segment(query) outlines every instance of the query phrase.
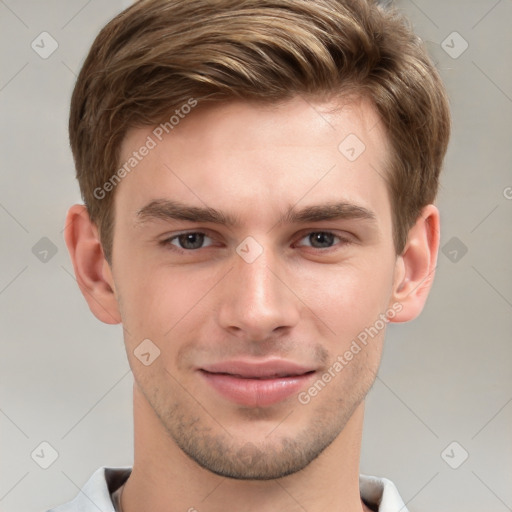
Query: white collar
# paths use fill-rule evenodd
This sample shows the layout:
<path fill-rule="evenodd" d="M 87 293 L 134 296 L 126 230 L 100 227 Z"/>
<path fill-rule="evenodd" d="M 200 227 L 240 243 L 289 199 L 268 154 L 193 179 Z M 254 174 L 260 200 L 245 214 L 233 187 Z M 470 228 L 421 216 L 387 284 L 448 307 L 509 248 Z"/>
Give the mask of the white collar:
<path fill-rule="evenodd" d="M 132 467 L 125 467 L 102 467 L 95 471 L 77 496 L 72 501 L 52 509 L 47 512 L 99 512 L 115 512 L 110 495 L 126 481 L 131 472 Z M 393 482 L 385 478 L 366 475 L 359 475 L 360 495 L 369 506 L 378 506 L 378 512 L 408 512 Z"/>

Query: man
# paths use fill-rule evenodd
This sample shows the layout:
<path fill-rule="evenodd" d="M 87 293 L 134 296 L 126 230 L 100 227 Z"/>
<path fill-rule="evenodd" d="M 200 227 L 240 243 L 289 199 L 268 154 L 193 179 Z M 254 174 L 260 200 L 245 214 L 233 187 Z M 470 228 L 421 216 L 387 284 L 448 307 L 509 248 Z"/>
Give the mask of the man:
<path fill-rule="evenodd" d="M 421 312 L 432 284 L 439 243 L 439 212 L 433 204 L 449 135 L 448 104 L 441 80 L 422 46 L 397 13 L 366 0 L 146 0 L 133 5 L 109 23 L 97 37 L 79 75 L 71 103 L 70 139 L 85 205 L 74 205 L 68 212 L 65 235 L 78 282 L 93 314 L 107 324 L 123 323 L 126 350 L 134 378 L 135 455 L 133 468 L 100 468 L 74 501 L 53 510 L 182 511 L 406 511 L 404 504 L 391 480 L 358 474 L 365 399 L 377 375 L 387 323 L 410 321 Z"/>

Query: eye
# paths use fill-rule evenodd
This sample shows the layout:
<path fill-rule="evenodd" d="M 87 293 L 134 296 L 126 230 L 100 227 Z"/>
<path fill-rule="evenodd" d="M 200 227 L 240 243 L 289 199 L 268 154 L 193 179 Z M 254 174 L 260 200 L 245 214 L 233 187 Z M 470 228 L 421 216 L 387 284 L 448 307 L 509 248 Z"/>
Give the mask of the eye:
<path fill-rule="evenodd" d="M 350 243 L 348 239 L 342 238 L 338 236 L 331 232 L 325 231 L 320 231 L 316 232 L 311 232 L 300 240 L 305 240 L 309 243 L 301 244 L 297 245 L 302 246 L 312 247 L 316 249 L 324 249 L 332 247 L 338 242 L 341 242 L 342 244 L 346 244 Z"/>
<path fill-rule="evenodd" d="M 194 250 L 198 249 L 212 245 L 212 239 L 204 233 L 200 232 L 189 232 L 176 235 L 167 239 L 162 242 L 165 245 L 174 245 L 180 249 L 187 250 Z M 203 245 L 206 239 L 210 242 L 205 246 Z"/>

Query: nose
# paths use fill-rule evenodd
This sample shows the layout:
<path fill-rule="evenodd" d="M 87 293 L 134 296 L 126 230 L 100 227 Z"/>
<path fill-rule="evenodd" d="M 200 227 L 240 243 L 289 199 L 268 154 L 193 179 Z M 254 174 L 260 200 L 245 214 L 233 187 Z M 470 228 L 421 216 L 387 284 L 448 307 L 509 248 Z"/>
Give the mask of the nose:
<path fill-rule="evenodd" d="M 252 341 L 263 341 L 276 334 L 290 329 L 298 323 L 300 316 L 300 301 L 290 287 L 282 268 L 269 251 L 265 250 L 255 261 L 249 262 L 235 254 L 233 268 L 226 277 L 221 295 L 221 302 L 219 310 L 219 322 L 222 328 L 235 335 L 243 337 Z"/>

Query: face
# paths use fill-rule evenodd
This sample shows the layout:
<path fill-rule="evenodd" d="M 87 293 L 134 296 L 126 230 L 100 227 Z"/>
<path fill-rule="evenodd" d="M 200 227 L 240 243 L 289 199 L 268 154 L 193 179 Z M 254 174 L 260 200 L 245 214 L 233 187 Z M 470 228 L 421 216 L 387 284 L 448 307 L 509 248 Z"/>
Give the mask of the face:
<path fill-rule="evenodd" d="M 379 365 L 385 328 L 382 318 L 390 311 L 397 263 L 393 245 L 391 207 L 385 181 L 388 152 L 386 135 L 371 104 L 364 100 L 335 104 L 309 102 L 296 98 L 280 105 L 264 106 L 236 102 L 196 108 L 168 133 L 157 137 L 153 127 L 132 129 L 123 143 L 121 161 L 126 161 L 143 146 L 153 146 L 116 188 L 112 272 L 125 334 L 125 343 L 136 386 L 174 443 L 198 464 L 220 475 L 243 479 L 279 478 L 308 466 L 338 436 L 373 384 Z"/>

